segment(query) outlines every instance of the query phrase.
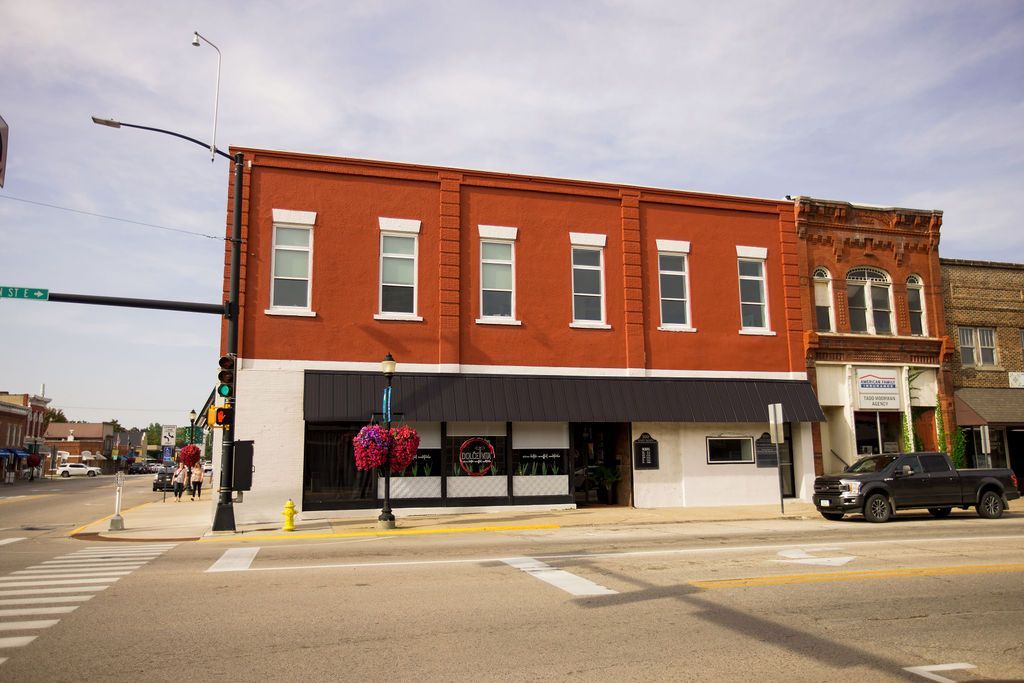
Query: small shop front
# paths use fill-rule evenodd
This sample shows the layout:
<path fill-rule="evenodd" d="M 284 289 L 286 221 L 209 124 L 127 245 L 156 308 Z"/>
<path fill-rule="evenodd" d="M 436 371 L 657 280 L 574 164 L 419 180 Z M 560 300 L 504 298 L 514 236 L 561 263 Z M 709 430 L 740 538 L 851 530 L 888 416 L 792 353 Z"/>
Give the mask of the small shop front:
<path fill-rule="evenodd" d="M 696 477 L 705 470 L 721 475 L 727 472 L 767 482 L 778 497 L 777 476 L 752 464 L 754 445 L 766 429 L 768 403 L 785 403 L 787 440 L 782 447 L 783 495 L 796 495 L 791 430 L 794 425 L 821 419 L 821 412 L 807 381 L 712 380 L 473 376 L 413 374 L 394 377 L 394 416 L 415 429 L 421 441 L 410 466 L 390 476 L 390 502 L 395 509 L 488 507 L 542 505 L 547 508 L 637 503 L 637 498 L 658 505 L 685 505 L 681 482 L 683 454 L 673 435 L 683 428 L 699 438 L 698 463 L 687 468 Z M 375 403 L 384 385 L 380 377 L 367 373 L 306 371 L 304 395 L 305 436 L 302 493 L 302 511 L 379 508 L 385 492 L 382 475 L 356 469 L 353 439 L 370 420 L 365 411 Z M 707 457 L 703 423 L 717 435 L 728 429 L 726 422 L 741 426 L 748 452 L 733 469 L 716 466 L 716 454 Z M 634 477 L 634 458 L 643 439 L 658 443 L 648 432 L 667 435 L 660 462 L 640 464 L 644 476 Z M 645 486 L 660 489 L 670 477 L 679 494 L 665 499 L 633 488 Z M 719 478 L 715 481 L 726 491 L 737 487 Z M 660 420 L 648 428 L 640 419 Z M 802 441 L 809 453 L 810 436 Z M 715 449 L 726 442 L 712 439 Z"/>
<path fill-rule="evenodd" d="M 968 467 L 1010 467 L 1018 477 L 1018 486 L 1024 494 L 1024 388 L 962 388 L 955 392 L 955 405 L 957 425 L 963 431 L 965 460 Z"/>

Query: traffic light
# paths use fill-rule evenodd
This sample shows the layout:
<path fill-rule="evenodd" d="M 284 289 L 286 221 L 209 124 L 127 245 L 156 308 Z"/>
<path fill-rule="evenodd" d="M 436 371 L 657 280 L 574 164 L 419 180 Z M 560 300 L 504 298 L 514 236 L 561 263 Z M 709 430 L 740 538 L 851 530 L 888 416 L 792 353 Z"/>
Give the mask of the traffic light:
<path fill-rule="evenodd" d="M 236 359 L 234 354 L 226 354 L 219 359 L 219 368 L 218 377 L 217 396 L 229 402 L 233 401 L 235 391 L 234 387 L 235 381 L 235 369 Z"/>

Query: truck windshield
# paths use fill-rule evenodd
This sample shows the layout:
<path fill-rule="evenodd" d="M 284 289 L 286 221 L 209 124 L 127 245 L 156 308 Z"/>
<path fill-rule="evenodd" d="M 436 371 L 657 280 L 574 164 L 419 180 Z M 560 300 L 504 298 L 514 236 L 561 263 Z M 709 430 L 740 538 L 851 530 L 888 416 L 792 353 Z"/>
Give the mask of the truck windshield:
<path fill-rule="evenodd" d="M 868 473 L 881 471 L 895 460 L 898 455 L 877 455 L 863 458 L 854 463 L 847 471 L 850 473 Z"/>

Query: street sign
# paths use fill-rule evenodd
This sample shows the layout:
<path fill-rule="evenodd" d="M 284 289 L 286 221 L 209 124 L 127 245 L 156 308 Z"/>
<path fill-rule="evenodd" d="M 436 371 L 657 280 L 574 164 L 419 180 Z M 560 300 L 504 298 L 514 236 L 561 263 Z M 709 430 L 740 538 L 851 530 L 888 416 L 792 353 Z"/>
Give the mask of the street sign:
<path fill-rule="evenodd" d="M 162 460 L 165 462 L 171 462 L 173 458 L 173 454 L 174 446 L 162 446 Z"/>
<path fill-rule="evenodd" d="M 174 425 L 163 425 L 161 435 L 161 446 L 174 446 L 175 444 L 177 427 Z"/>
<path fill-rule="evenodd" d="M 0 298 L 30 299 L 43 301 L 48 300 L 49 294 L 49 289 L 4 286 L 0 286 Z"/>
<path fill-rule="evenodd" d="M 778 444 L 784 442 L 784 433 L 783 412 L 781 403 L 775 403 L 768 406 L 769 424 L 769 428 L 771 443 Z"/>

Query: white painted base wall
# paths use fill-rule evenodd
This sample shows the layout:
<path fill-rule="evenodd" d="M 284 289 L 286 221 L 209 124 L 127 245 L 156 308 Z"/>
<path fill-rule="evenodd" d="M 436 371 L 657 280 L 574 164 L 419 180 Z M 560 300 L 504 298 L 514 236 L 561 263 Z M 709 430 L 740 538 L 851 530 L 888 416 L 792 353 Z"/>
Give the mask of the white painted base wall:
<path fill-rule="evenodd" d="M 776 468 L 758 468 L 755 463 L 733 464 L 708 464 L 707 458 L 706 436 L 749 436 L 755 439 L 768 430 L 767 423 L 692 424 L 688 423 L 643 423 L 633 423 L 633 435 L 646 432 L 659 442 L 659 469 L 634 471 L 634 505 L 639 508 L 724 506 L 770 504 L 779 501 L 778 474 Z M 810 424 L 793 424 L 793 436 L 795 492 L 800 500 L 809 500 L 813 492 L 814 469 Z"/>

